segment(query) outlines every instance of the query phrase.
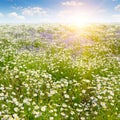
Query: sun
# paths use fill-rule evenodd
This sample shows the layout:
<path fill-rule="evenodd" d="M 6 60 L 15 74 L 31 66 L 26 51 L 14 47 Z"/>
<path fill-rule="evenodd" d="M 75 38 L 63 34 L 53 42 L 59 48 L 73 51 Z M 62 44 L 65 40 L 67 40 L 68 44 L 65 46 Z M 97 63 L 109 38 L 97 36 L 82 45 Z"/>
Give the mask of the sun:
<path fill-rule="evenodd" d="M 76 14 L 71 17 L 71 20 L 70 20 L 72 24 L 79 26 L 84 26 L 90 22 L 91 20 L 89 16 L 90 15 L 88 15 L 84 13 L 80 14 Z"/>
<path fill-rule="evenodd" d="M 89 23 L 88 22 L 87 20 L 82 18 L 83 17 L 79 17 L 77 18 L 73 18 L 75 19 L 71 20 L 71 24 L 73 24 L 79 26 L 84 26 Z"/>
<path fill-rule="evenodd" d="M 78 26 L 84 26 L 91 22 L 91 16 L 85 12 L 77 13 L 73 12 L 73 14 L 71 11 L 71 14 L 68 14 L 63 17 L 63 22 L 72 24 Z"/>

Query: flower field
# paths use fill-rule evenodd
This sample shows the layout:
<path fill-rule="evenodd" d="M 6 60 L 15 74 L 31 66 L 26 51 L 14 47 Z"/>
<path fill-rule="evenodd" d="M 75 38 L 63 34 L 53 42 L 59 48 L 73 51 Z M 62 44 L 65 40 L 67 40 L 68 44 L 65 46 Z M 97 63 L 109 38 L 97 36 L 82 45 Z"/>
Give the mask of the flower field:
<path fill-rule="evenodd" d="M 39 25 L 0 25 L 0 119 L 3 120 L 120 120 L 120 25 L 89 25 L 85 27 L 80 27 L 68 25 L 50 24 L 41 24 Z"/>

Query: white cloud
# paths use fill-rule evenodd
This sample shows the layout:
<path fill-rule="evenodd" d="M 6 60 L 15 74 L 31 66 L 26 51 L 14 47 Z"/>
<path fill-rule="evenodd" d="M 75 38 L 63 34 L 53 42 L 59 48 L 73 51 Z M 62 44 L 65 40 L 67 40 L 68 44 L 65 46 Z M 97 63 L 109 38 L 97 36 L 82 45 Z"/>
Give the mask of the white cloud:
<path fill-rule="evenodd" d="M 62 10 L 64 11 L 60 11 L 58 14 L 58 16 L 63 17 L 70 15 L 70 17 L 73 12 L 70 10 Z"/>
<path fill-rule="evenodd" d="M 0 15 L 0 17 L 3 17 L 4 16 L 1 12 Z"/>
<path fill-rule="evenodd" d="M 120 11 L 120 4 L 118 4 L 115 8 L 115 10 Z"/>
<path fill-rule="evenodd" d="M 73 7 L 78 6 L 82 6 L 83 4 L 83 2 L 71 1 L 65 1 L 67 2 L 62 2 L 62 5 L 65 6 L 75 6 Z"/>
<path fill-rule="evenodd" d="M 61 17 L 69 17 L 67 18 L 71 17 L 69 18 L 73 17 L 71 18 L 75 17 L 84 16 L 86 15 L 86 17 L 93 14 L 92 13 L 90 10 L 88 14 L 88 12 L 83 10 L 79 10 L 77 9 L 78 10 L 74 9 L 75 10 L 71 9 L 65 9 L 67 10 L 62 10 L 58 12 L 58 16 Z"/>
<path fill-rule="evenodd" d="M 29 8 L 25 8 L 22 10 L 22 14 L 26 16 L 37 16 L 35 15 L 39 16 L 43 16 L 47 15 L 47 11 L 46 11 L 39 7 L 27 7 Z"/>
<path fill-rule="evenodd" d="M 116 22 L 120 22 L 120 14 L 114 14 L 113 16 L 112 14 L 113 21 Z"/>
<path fill-rule="evenodd" d="M 13 6 L 12 8 L 16 10 L 22 10 L 24 8 L 21 6 Z"/>
<path fill-rule="evenodd" d="M 106 13 L 108 11 L 105 9 L 100 9 L 99 8 L 98 13 Z"/>
<path fill-rule="evenodd" d="M 19 15 L 15 12 L 11 12 L 13 13 L 9 13 L 8 16 L 13 18 L 21 20 L 25 20 L 25 17 L 21 15 Z"/>
<path fill-rule="evenodd" d="M 113 18 L 118 19 L 120 20 L 120 14 L 119 14 L 112 15 Z"/>
<path fill-rule="evenodd" d="M 58 14 L 59 21 L 67 23 L 76 23 L 80 24 L 83 23 L 90 22 L 92 18 L 92 16 L 90 12 L 89 13 L 87 12 L 82 11 L 84 12 L 80 11 L 74 10 L 62 10 L 64 11 L 60 11 Z"/>

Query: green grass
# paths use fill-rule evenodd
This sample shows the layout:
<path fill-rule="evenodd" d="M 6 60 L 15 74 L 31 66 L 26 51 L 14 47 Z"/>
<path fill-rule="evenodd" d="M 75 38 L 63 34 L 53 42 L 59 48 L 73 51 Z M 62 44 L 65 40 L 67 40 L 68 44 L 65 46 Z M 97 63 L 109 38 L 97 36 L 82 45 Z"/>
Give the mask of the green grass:
<path fill-rule="evenodd" d="M 115 32 L 120 26 L 118 25 L 91 25 L 87 27 L 83 28 L 78 28 L 74 26 L 60 25 L 39 25 L 37 26 L 33 25 L 29 26 L 25 25 L 18 25 L 13 26 L 9 25 L 0 26 L 0 119 L 3 120 L 62 120 L 66 119 L 67 120 L 120 120 L 120 100 L 119 102 L 120 96 L 119 94 L 120 90 L 120 41 L 117 36 Z M 81 39 L 89 39 L 92 44 L 88 45 L 82 45 Z M 18 26 L 20 28 L 18 31 Z M 110 36 L 112 32 L 112 36 Z"/>

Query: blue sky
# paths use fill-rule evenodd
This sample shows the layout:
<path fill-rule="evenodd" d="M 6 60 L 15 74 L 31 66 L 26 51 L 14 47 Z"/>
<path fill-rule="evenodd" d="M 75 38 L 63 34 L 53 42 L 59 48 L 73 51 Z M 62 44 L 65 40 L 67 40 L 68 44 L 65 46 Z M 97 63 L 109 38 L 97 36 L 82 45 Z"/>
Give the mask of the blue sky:
<path fill-rule="evenodd" d="M 30 23 L 49 22 L 76 23 L 95 22 L 119 22 L 120 20 L 120 0 L 0 0 L 0 23 Z"/>

